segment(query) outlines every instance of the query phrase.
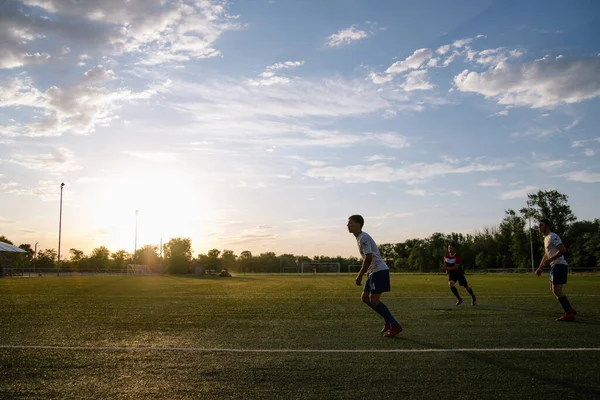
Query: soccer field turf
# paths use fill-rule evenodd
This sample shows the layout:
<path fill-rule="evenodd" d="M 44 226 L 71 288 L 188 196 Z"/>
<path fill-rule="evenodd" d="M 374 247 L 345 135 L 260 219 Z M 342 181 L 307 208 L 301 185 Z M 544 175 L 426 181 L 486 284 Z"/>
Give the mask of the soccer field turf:
<path fill-rule="evenodd" d="M 149 277 L 61 277 L 0 279 L 0 398 L 63 399 L 75 398 L 114 399 L 355 399 L 591 399 L 600 397 L 600 276 L 570 276 L 565 289 L 578 313 L 576 323 L 554 322 L 563 312 L 549 289 L 547 276 L 539 278 L 529 275 L 468 275 L 469 282 L 478 297 L 478 306 L 470 306 L 464 289 L 465 303 L 457 308 L 444 275 L 392 275 L 392 292 L 381 297 L 405 329 L 396 339 L 381 337 L 382 319 L 360 301 L 361 288 L 354 285 L 354 275 L 324 276 L 301 276 L 251 275 L 231 278 Z"/>

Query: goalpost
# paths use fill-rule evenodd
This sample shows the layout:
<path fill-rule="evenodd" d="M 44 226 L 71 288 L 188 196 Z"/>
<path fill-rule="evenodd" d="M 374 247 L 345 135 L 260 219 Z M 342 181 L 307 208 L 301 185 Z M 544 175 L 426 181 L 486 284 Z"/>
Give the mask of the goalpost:
<path fill-rule="evenodd" d="M 148 265 L 130 264 L 128 264 L 127 267 L 126 274 L 129 275 L 150 275 L 150 269 Z"/>
<path fill-rule="evenodd" d="M 320 273 L 335 273 L 340 274 L 340 263 L 321 263 L 303 262 L 301 265 L 301 273 L 311 273 L 315 274 Z"/>

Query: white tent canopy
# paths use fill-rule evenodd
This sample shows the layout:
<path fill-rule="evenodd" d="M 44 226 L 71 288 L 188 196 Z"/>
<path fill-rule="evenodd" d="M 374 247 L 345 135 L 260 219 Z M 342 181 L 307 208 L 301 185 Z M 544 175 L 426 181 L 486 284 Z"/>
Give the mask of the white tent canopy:
<path fill-rule="evenodd" d="M 10 252 L 27 253 L 26 251 L 20 248 L 9 244 L 4 242 L 0 242 L 0 252 Z"/>

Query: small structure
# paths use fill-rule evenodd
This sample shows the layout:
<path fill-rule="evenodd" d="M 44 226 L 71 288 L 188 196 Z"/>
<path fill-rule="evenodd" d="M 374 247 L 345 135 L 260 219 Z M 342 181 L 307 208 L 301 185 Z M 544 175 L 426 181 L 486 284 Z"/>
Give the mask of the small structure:
<path fill-rule="evenodd" d="M 8 243 L 2 242 L 0 240 L 0 277 L 5 275 L 5 267 L 8 268 L 11 266 L 14 261 L 5 256 L 3 253 L 27 253 L 27 251 L 15 246 Z"/>

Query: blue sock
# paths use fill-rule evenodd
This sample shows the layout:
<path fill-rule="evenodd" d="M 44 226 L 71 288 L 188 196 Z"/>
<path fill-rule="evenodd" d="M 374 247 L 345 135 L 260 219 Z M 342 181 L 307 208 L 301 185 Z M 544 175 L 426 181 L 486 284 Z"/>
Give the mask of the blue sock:
<path fill-rule="evenodd" d="M 374 306 L 371 305 L 371 308 L 383 317 L 384 320 L 389 323 L 394 327 L 398 325 L 398 323 L 395 319 L 386 305 L 382 302 L 381 301 L 378 305 Z"/>
<path fill-rule="evenodd" d="M 571 309 L 572 309 L 571 305 L 567 297 L 568 296 L 564 296 L 559 298 L 558 299 L 563 309 L 567 314 L 571 313 Z"/>

